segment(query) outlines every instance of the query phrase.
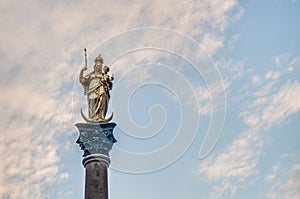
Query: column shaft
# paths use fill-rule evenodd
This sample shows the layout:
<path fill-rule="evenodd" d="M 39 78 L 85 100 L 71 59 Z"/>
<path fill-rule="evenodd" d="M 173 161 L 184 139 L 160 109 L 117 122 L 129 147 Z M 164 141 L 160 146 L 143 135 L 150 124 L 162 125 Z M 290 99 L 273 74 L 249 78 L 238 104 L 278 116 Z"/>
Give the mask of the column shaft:
<path fill-rule="evenodd" d="M 108 199 L 108 171 L 107 171 L 109 163 L 109 159 L 107 156 L 100 154 L 95 154 L 87 156 L 83 159 L 83 163 L 85 168 L 85 199 Z"/>

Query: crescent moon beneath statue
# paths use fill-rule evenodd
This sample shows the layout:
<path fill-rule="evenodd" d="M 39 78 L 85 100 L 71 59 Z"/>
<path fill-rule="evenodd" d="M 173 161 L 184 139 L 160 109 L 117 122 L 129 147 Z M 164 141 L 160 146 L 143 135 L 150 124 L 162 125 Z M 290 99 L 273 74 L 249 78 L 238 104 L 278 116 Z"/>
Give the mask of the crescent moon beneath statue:
<path fill-rule="evenodd" d="M 81 108 L 81 115 L 83 119 L 87 122 L 92 123 L 100 123 L 98 124 L 106 123 L 112 120 L 113 116 L 113 112 L 111 115 L 111 116 L 103 120 L 94 120 L 90 119 L 84 115 L 83 111 L 82 110 Z"/>

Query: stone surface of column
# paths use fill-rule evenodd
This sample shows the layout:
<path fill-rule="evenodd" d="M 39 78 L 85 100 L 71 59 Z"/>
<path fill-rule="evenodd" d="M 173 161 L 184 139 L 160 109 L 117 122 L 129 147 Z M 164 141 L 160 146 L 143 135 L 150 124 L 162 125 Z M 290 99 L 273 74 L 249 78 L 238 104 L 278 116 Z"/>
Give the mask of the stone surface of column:
<path fill-rule="evenodd" d="M 85 168 L 85 198 L 88 199 L 108 199 L 108 176 L 107 169 L 109 165 L 109 157 L 106 156 L 101 154 L 93 154 L 86 156 L 83 160 L 83 164 Z"/>
<path fill-rule="evenodd" d="M 98 124 L 96 123 L 79 123 L 75 124 L 79 131 L 79 137 L 76 142 L 81 148 L 84 152 L 83 157 L 84 157 L 82 162 L 85 168 L 85 199 L 108 199 L 108 168 L 110 163 L 109 152 L 116 141 L 113 135 L 113 130 L 116 125 L 115 123 Z"/>

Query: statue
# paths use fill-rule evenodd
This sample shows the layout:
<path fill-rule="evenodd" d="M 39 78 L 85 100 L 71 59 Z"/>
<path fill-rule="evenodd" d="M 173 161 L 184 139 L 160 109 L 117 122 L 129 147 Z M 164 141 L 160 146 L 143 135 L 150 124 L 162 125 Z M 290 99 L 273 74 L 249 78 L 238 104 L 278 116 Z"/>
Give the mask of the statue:
<path fill-rule="evenodd" d="M 88 122 L 95 123 L 107 123 L 112 119 L 113 115 L 112 113 L 110 117 L 105 118 L 107 112 L 110 95 L 109 91 L 112 89 L 112 82 L 114 79 L 114 77 L 108 75 L 109 70 L 109 66 L 105 66 L 102 71 L 103 59 L 100 54 L 95 58 L 94 71 L 84 76 L 83 72 L 87 70 L 86 48 L 84 49 L 85 53 L 85 67 L 80 71 L 79 80 L 82 85 L 84 89 L 84 94 L 87 95 L 88 105 L 88 117 L 85 116 L 81 109 L 81 114 L 84 120 Z"/>

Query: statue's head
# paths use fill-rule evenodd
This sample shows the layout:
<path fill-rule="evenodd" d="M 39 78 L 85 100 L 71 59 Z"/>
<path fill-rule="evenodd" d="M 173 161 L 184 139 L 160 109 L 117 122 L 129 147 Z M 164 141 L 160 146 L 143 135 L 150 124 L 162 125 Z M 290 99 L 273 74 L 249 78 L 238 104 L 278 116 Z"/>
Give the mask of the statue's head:
<path fill-rule="evenodd" d="M 100 54 L 95 58 L 94 63 L 95 61 L 94 70 L 100 72 L 101 74 L 102 70 L 103 59 Z"/>

